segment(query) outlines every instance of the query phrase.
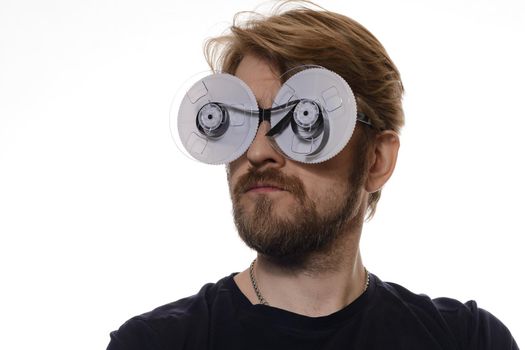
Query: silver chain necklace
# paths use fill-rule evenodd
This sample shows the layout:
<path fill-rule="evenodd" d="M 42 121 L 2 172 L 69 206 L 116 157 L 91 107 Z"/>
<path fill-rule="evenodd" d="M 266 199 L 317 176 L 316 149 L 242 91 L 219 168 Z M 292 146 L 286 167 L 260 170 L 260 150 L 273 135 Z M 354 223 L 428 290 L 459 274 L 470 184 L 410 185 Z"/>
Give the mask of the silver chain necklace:
<path fill-rule="evenodd" d="M 265 305 L 269 306 L 269 303 L 265 300 L 260 291 L 257 284 L 254 274 L 254 267 L 256 260 L 257 259 L 254 259 L 251 264 L 250 267 L 250 276 L 253 288 L 259 300 L 259 303 Z"/>
<path fill-rule="evenodd" d="M 269 304 L 262 295 L 257 284 L 254 273 L 254 268 L 256 260 L 257 259 L 254 259 L 251 264 L 249 270 L 251 282 L 260 304 L 266 305 L 269 306 Z M 367 289 L 369 285 L 369 282 L 370 278 L 368 270 L 365 267 L 366 277 L 366 282 L 362 293 L 366 292 Z"/>

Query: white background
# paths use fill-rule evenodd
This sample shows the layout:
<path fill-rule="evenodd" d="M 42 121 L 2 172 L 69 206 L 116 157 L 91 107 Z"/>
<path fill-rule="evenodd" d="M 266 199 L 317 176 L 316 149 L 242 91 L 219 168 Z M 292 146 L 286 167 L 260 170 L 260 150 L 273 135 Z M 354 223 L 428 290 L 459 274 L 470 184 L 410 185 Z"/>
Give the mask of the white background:
<path fill-rule="evenodd" d="M 179 86 L 192 75 L 207 69 L 202 53 L 203 40 L 226 29 L 236 11 L 253 9 L 259 1 L 129 1 L 42 1 L 0 0 L 0 349 L 105 349 L 110 333 L 130 317 L 198 291 L 202 285 L 247 267 L 255 255 L 240 242 L 233 226 L 224 168 L 198 164 L 183 157 L 172 143 L 168 124 L 170 103 Z M 525 335 L 522 321 L 525 302 L 523 235 L 524 185 L 524 109 L 523 104 L 525 11 L 523 1 L 349 1 L 318 1 L 322 6 L 358 20 L 380 39 L 401 71 L 406 91 L 405 101 L 406 121 L 396 172 L 383 192 L 376 217 L 363 229 L 362 250 L 366 267 L 384 280 L 397 282 L 416 292 L 436 297 L 447 296 L 464 301 L 473 299 L 501 319 L 524 347 Z"/>

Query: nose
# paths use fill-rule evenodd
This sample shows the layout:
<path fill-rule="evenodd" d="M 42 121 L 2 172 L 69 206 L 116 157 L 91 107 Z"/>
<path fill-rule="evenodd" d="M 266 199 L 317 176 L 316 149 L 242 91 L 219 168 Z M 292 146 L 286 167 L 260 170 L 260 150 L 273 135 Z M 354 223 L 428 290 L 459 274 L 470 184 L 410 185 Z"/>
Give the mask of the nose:
<path fill-rule="evenodd" d="M 252 143 L 248 149 L 246 155 L 248 160 L 253 167 L 259 169 L 270 167 L 278 168 L 283 166 L 285 162 L 285 157 L 276 149 L 272 146 L 270 138 L 264 135 L 270 130 L 270 123 L 267 121 L 263 121 L 259 126 L 257 133 Z"/>

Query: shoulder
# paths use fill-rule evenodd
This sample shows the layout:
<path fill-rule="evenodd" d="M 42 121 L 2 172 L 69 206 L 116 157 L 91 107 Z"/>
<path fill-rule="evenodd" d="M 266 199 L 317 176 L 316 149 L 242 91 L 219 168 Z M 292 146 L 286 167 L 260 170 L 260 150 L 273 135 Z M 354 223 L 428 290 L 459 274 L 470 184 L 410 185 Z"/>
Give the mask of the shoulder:
<path fill-rule="evenodd" d="M 476 302 L 472 300 L 464 303 L 452 298 L 442 297 L 432 299 L 424 294 L 415 294 L 399 284 L 388 282 L 383 282 L 378 279 L 378 288 L 382 292 L 382 296 L 402 305 L 421 321 L 426 324 L 440 325 L 448 334 L 453 336 L 456 343 L 460 345 L 460 349 L 518 349 L 516 344 L 510 332 L 502 322 L 489 312 L 477 306 Z"/>
<path fill-rule="evenodd" d="M 449 298 L 435 298 L 433 302 L 456 335 L 460 339 L 467 339 L 468 349 L 519 349 L 507 327 L 495 316 L 488 311 L 478 307 L 476 302 L 473 299 L 465 303 Z"/>
<path fill-rule="evenodd" d="M 205 341 L 208 321 L 210 314 L 210 310 L 220 290 L 231 276 L 227 276 L 216 283 L 209 283 L 203 286 L 197 294 L 177 301 L 160 306 L 150 311 L 132 318 L 125 322 L 118 330 L 111 332 L 111 340 L 107 350 L 164 349 L 194 348 L 198 344 L 190 344 L 198 340 Z"/>

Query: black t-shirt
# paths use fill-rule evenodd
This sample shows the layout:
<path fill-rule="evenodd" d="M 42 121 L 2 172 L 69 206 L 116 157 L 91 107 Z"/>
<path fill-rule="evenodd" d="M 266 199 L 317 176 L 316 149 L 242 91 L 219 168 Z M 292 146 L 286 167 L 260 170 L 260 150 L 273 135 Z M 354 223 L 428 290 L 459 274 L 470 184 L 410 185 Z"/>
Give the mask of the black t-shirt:
<path fill-rule="evenodd" d="M 207 284 L 196 295 L 162 306 L 142 315 L 134 317 L 122 325 L 119 330 L 111 333 L 111 339 L 107 350 L 140 350 L 217 349 L 265 349 L 269 350 L 288 349 L 382 349 L 424 350 L 443 349 L 477 349 L 514 350 L 518 348 L 508 329 L 496 318 L 488 312 L 478 308 L 474 300 L 463 304 L 456 300 L 447 298 L 431 299 L 427 296 L 414 294 L 397 284 L 382 281 L 371 273 L 368 290 L 348 306 L 330 315 L 321 317 L 308 317 L 269 306 L 251 304 L 235 283 L 232 274 L 213 284 Z"/>

